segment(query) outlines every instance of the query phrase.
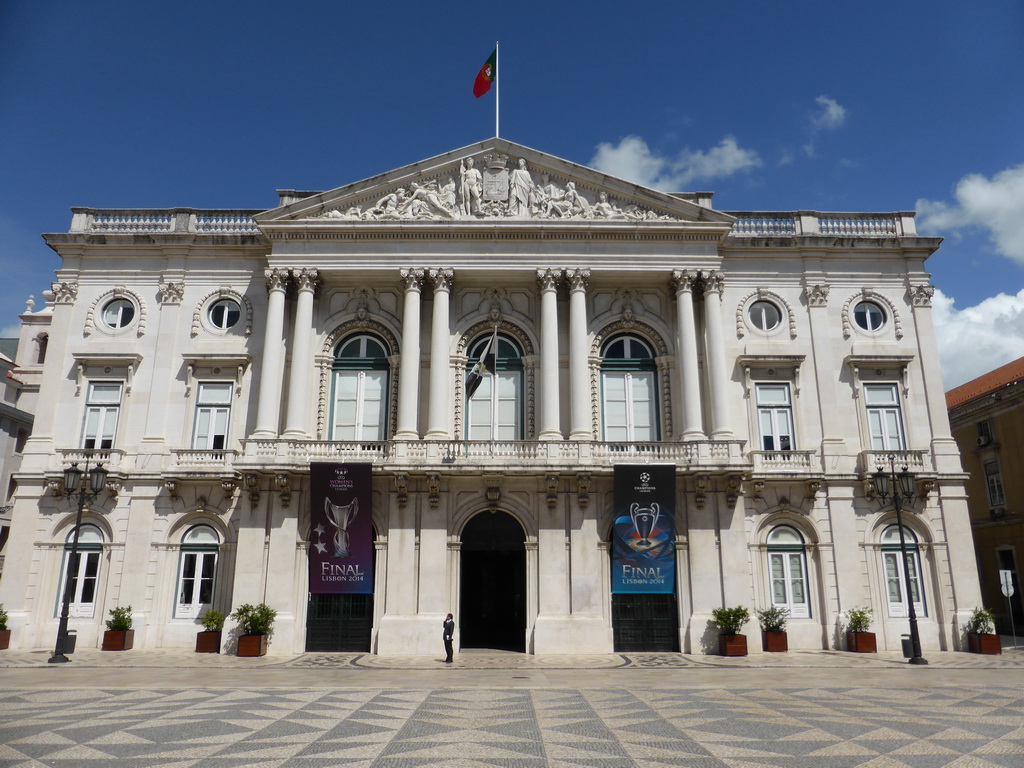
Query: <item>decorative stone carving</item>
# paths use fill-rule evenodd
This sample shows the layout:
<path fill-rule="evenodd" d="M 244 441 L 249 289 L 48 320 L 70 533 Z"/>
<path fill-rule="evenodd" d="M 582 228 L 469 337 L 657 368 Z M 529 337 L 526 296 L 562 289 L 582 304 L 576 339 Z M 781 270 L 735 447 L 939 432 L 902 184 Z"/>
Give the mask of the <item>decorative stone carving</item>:
<path fill-rule="evenodd" d="M 408 499 L 408 475 L 405 473 L 396 473 L 393 479 L 397 493 L 397 500 L 400 508 L 404 508 L 406 506 Z"/>
<path fill-rule="evenodd" d="M 221 486 L 226 498 L 230 499 L 233 498 L 238 488 L 238 484 L 237 480 L 233 478 L 222 480 Z"/>
<path fill-rule="evenodd" d="M 590 269 L 573 269 L 565 271 L 565 276 L 569 286 L 570 291 L 581 290 L 585 290 L 589 281 L 590 273 Z"/>
<path fill-rule="evenodd" d="M 453 284 L 454 275 L 454 271 L 450 269 L 435 269 L 428 270 L 429 277 L 434 286 L 435 291 L 446 291 L 450 292 Z"/>
<path fill-rule="evenodd" d="M 243 482 L 248 492 L 251 508 L 255 509 L 259 502 L 260 497 L 259 476 L 255 474 L 250 473 L 243 476 Z"/>
<path fill-rule="evenodd" d="M 699 276 L 696 272 L 688 270 L 674 270 L 672 274 L 671 282 L 674 289 L 678 293 L 694 290 Z"/>
<path fill-rule="evenodd" d="M 60 304 L 69 304 L 74 302 L 78 292 L 78 282 L 65 281 L 63 282 L 55 282 L 51 284 L 51 290 L 53 294 L 55 303 Z"/>
<path fill-rule="evenodd" d="M 745 335 L 747 328 L 745 320 L 751 301 L 764 300 L 770 301 L 780 307 L 780 311 L 787 316 L 783 320 L 788 320 L 788 324 L 790 339 L 796 339 L 797 333 L 796 316 L 787 300 L 776 292 L 763 288 L 758 288 L 743 298 L 737 307 L 736 316 L 737 337 L 741 338 Z"/>
<path fill-rule="evenodd" d="M 95 300 L 88 310 L 85 321 L 83 331 L 83 336 L 89 336 L 97 327 L 95 320 L 96 315 L 106 303 L 114 299 L 127 297 L 137 308 L 139 316 L 135 324 L 137 337 L 142 337 L 145 331 L 147 316 L 147 309 L 139 294 L 125 286 L 117 286 L 111 291 L 104 293 Z M 116 333 L 122 330 L 105 329 L 106 333 Z"/>
<path fill-rule="evenodd" d="M 546 494 L 546 501 L 549 509 L 552 510 L 556 507 L 558 498 L 557 492 L 558 488 L 558 474 L 549 474 L 545 476 Z"/>
<path fill-rule="evenodd" d="M 809 285 L 805 286 L 804 291 L 808 305 L 812 307 L 826 307 L 828 302 L 829 286 L 824 284 L 818 284 L 814 285 Z"/>
<path fill-rule="evenodd" d="M 247 296 L 236 291 L 227 286 L 221 286 L 220 288 L 204 296 L 197 304 L 193 313 L 190 334 L 192 338 L 198 336 L 202 327 L 202 312 L 207 311 L 210 301 L 222 298 L 230 298 L 237 302 L 243 313 L 244 327 L 244 333 L 246 337 L 251 336 L 253 328 L 253 315 L 252 306 Z"/>
<path fill-rule="evenodd" d="M 844 305 L 842 313 L 843 335 L 847 340 L 852 335 L 853 327 L 851 316 L 856 303 L 862 300 L 875 302 L 884 305 L 888 310 L 892 319 L 894 334 L 897 340 L 902 339 L 903 335 L 901 318 L 894 304 L 885 296 L 869 288 L 865 289 L 851 296 Z"/>
<path fill-rule="evenodd" d="M 542 291 L 556 288 L 558 280 L 562 277 L 562 270 L 545 269 L 537 271 L 537 275 L 538 283 Z"/>
<path fill-rule="evenodd" d="M 432 473 L 427 475 L 426 481 L 428 492 L 429 503 L 432 509 L 438 509 L 440 500 L 440 480 L 438 474 Z"/>
<path fill-rule="evenodd" d="M 496 511 L 501 501 L 501 490 L 499 486 L 489 486 L 486 491 L 486 497 L 488 502 L 488 506 L 491 511 Z"/>
<path fill-rule="evenodd" d="M 701 474 L 696 476 L 695 481 L 695 503 L 698 510 L 703 510 L 707 499 L 707 493 L 709 492 L 711 483 L 710 476 L 706 474 Z"/>
<path fill-rule="evenodd" d="M 52 479 L 47 482 L 47 487 L 54 497 L 61 498 L 64 494 L 64 487 L 62 479 Z"/>
<path fill-rule="evenodd" d="M 404 268 L 400 270 L 400 276 L 403 286 L 406 291 L 412 290 L 421 291 L 425 272 L 423 269 L 414 269 Z"/>
<path fill-rule="evenodd" d="M 311 268 L 304 268 L 300 270 L 291 270 L 291 277 L 296 286 L 299 291 L 307 290 L 308 291 L 314 291 L 320 282 L 318 270 Z"/>
<path fill-rule="evenodd" d="M 577 488 L 577 494 L 579 507 L 584 510 L 588 507 L 590 499 L 589 494 L 589 489 L 592 476 L 588 473 L 581 473 L 576 476 Z"/>
<path fill-rule="evenodd" d="M 726 500 L 730 509 L 734 508 L 736 504 L 741 491 L 742 476 L 737 474 L 727 475 L 726 482 Z"/>
<path fill-rule="evenodd" d="M 179 305 L 183 299 L 184 289 L 184 282 L 171 282 L 160 282 L 158 290 L 158 295 L 159 303 L 163 305 Z"/>
<path fill-rule="evenodd" d="M 721 294 L 724 289 L 724 274 L 721 272 L 710 272 L 702 274 L 705 295 L 706 293 L 716 293 Z"/>
<path fill-rule="evenodd" d="M 932 285 L 919 285 L 917 286 L 912 286 L 907 290 L 913 307 L 931 307 L 935 289 Z"/>
<path fill-rule="evenodd" d="M 267 284 L 268 292 L 274 290 L 283 290 L 286 288 L 289 275 L 288 270 L 282 269 L 266 269 L 265 274 Z"/>
<path fill-rule="evenodd" d="M 166 479 L 164 482 L 164 486 L 168 492 L 170 500 L 179 500 L 178 489 L 178 485 L 176 479 Z"/>
<path fill-rule="evenodd" d="M 488 154 L 481 157 L 483 169 L 478 168 L 473 157 L 462 158 L 457 169 L 453 167 L 430 178 L 425 178 L 394 189 L 373 202 L 356 203 L 345 208 L 330 208 L 310 218 L 373 221 L 404 220 L 449 220 L 483 218 L 572 219 L 642 221 L 674 221 L 680 219 L 631 203 L 614 201 L 604 189 L 585 193 L 577 190 L 575 181 L 566 179 L 562 184 L 555 184 L 546 173 L 538 184 L 523 158 L 516 159 L 513 169 L 508 168 L 510 158 L 502 154 Z"/>
<path fill-rule="evenodd" d="M 288 475 L 283 473 L 278 473 L 275 477 L 275 484 L 279 490 L 281 503 L 283 508 L 289 507 L 291 499 L 291 494 L 290 479 Z"/>

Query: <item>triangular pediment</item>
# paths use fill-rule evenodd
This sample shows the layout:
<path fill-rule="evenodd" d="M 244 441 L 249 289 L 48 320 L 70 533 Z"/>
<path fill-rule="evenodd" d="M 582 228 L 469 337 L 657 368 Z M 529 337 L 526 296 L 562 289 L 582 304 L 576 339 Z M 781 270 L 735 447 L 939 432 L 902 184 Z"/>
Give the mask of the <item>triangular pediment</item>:
<path fill-rule="evenodd" d="M 325 192 L 306 195 L 254 217 L 261 228 L 291 227 L 299 223 L 317 227 L 336 225 L 404 223 L 410 222 L 468 224 L 475 222 L 595 223 L 644 224 L 700 223 L 728 228 L 734 218 L 681 195 L 673 195 L 650 189 L 503 139 L 494 138 Z"/>

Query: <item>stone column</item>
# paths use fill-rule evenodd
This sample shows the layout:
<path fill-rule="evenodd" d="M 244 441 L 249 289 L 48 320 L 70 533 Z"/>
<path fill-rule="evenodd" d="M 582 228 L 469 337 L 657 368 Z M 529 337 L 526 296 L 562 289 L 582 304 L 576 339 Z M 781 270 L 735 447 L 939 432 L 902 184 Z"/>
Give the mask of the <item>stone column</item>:
<path fill-rule="evenodd" d="M 449 415 L 451 411 L 451 405 L 449 401 L 450 349 L 450 335 L 449 314 L 450 298 L 453 276 L 453 271 L 449 269 L 431 269 L 429 274 L 434 286 L 434 302 L 432 320 L 430 351 L 430 378 L 429 382 L 428 419 L 426 439 L 450 439 L 449 424 Z"/>
<path fill-rule="evenodd" d="M 702 424 L 702 412 L 700 396 L 700 377 L 698 361 L 698 348 L 693 296 L 693 288 L 697 275 L 691 271 L 673 271 L 673 279 L 677 300 L 677 363 L 682 395 L 682 440 L 702 440 L 706 439 Z"/>
<path fill-rule="evenodd" d="M 417 430 L 418 412 L 420 353 L 420 296 L 424 274 L 423 269 L 402 269 L 400 273 L 404 283 L 405 295 L 402 338 L 402 350 L 400 366 L 396 440 L 414 440 L 420 438 Z"/>
<path fill-rule="evenodd" d="M 567 273 L 570 289 L 569 317 L 570 415 L 570 440 L 589 440 L 594 437 L 590 418 L 590 378 L 587 336 L 586 287 L 590 272 L 583 269 L 577 269 Z"/>
<path fill-rule="evenodd" d="M 288 401 L 284 437 L 295 439 L 309 438 L 308 424 L 309 406 L 311 394 L 308 390 L 310 371 L 313 367 L 313 361 L 310 351 L 313 322 L 313 302 L 318 273 L 315 269 L 292 270 L 292 277 L 298 288 L 292 343 L 292 354 L 289 375 Z"/>
<path fill-rule="evenodd" d="M 285 293 L 288 274 L 286 270 L 266 270 L 266 275 L 269 295 L 265 327 L 262 363 L 257 411 L 256 427 L 253 436 L 259 438 L 272 438 L 278 435 L 283 367 L 283 333 L 284 327 Z"/>
<path fill-rule="evenodd" d="M 705 277 L 705 320 L 707 336 L 706 345 L 709 371 L 712 418 L 712 439 L 728 439 L 733 436 L 729 424 L 729 399 L 728 376 L 726 366 L 724 333 L 722 323 L 721 297 L 724 279 L 721 272 L 712 272 Z"/>
<path fill-rule="evenodd" d="M 541 289 L 541 383 L 540 432 L 537 439 L 544 440 L 561 440 L 558 379 L 559 367 L 557 312 L 557 282 L 561 273 L 557 270 L 538 270 L 537 276 Z"/>

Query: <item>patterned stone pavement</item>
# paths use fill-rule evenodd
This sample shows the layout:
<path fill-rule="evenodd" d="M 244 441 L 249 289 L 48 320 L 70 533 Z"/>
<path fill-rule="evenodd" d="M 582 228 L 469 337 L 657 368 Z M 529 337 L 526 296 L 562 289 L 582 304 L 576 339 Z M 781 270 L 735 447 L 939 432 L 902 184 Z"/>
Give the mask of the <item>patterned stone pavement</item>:
<path fill-rule="evenodd" d="M 352 654 L 301 654 L 254 659 L 154 650 L 107 653 L 88 649 L 77 652 L 71 665 L 47 665 L 45 651 L 0 651 L 0 768 L 80 768 L 87 766 L 202 768 L 357 766 L 368 768 L 480 768 L 726 766 L 921 768 L 948 766 L 957 768 L 1024 767 L 1024 651 L 989 658 L 961 653 L 931 653 L 929 667 L 911 667 L 897 654 L 800 653 L 762 654 L 741 659 L 673 654 L 615 654 L 606 656 L 542 657 L 495 653 L 461 653 L 452 667 L 429 658 L 392 658 Z"/>

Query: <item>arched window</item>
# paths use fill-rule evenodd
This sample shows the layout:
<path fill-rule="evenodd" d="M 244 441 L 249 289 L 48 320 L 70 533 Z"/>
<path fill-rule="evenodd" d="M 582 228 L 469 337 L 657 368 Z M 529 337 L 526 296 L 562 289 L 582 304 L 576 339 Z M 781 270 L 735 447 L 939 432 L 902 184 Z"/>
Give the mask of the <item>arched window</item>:
<path fill-rule="evenodd" d="M 905 597 L 906 576 L 909 575 L 911 592 L 916 615 L 926 616 L 924 597 L 920 576 L 921 572 L 921 563 L 917 537 L 908 527 L 903 527 L 907 553 L 905 562 L 901 559 L 899 529 L 895 524 L 884 529 L 881 538 L 882 557 L 889 617 L 907 617 L 909 613 Z"/>
<path fill-rule="evenodd" d="M 608 441 L 629 442 L 655 441 L 659 439 L 659 430 L 657 421 L 656 382 L 656 366 L 652 349 L 646 342 L 635 336 L 616 336 L 606 343 L 601 354 L 602 408 L 604 439 Z"/>
<path fill-rule="evenodd" d="M 773 606 L 789 609 L 791 618 L 810 618 L 810 606 L 807 585 L 807 566 L 804 539 L 798 531 L 790 526 L 780 525 L 771 530 L 767 537 L 769 574 L 771 585 L 771 594 Z"/>
<path fill-rule="evenodd" d="M 182 536 L 177 595 L 175 614 L 176 618 L 195 618 L 212 605 L 213 599 L 218 551 L 220 541 L 215 529 L 206 525 L 195 525 Z"/>
<path fill-rule="evenodd" d="M 83 524 L 80 529 L 77 551 L 72 559 L 71 552 L 74 535 L 74 529 L 66 536 L 60 588 L 57 597 L 55 616 L 60 616 L 65 588 L 70 589 L 69 618 L 94 618 L 103 539 L 102 533 L 97 526 L 90 524 Z M 70 574 L 70 585 L 67 583 Z"/>
<path fill-rule="evenodd" d="M 44 333 L 40 333 L 36 338 L 37 349 L 36 364 L 40 365 L 44 364 L 46 356 L 48 344 L 48 334 Z"/>
<path fill-rule="evenodd" d="M 468 359 L 467 378 L 483 357 L 487 358 L 484 362 L 488 369 L 483 374 L 479 384 L 471 393 L 467 387 L 466 420 L 466 440 L 523 440 L 523 373 L 522 352 L 517 343 L 505 335 L 488 333 L 475 341 L 469 346 L 467 354 Z M 496 339 L 496 351 L 492 349 Z"/>
<path fill-rule="evenodd" d="M 331 427 L 331 439 L 350 441 L 378 441 L 386 439 L 389 368 L 388 359 L 389 351 L 383 341 L 376 336 L 361 334 L 344 339 L 338 346 L 334 363 L 334 370 Z"/>

